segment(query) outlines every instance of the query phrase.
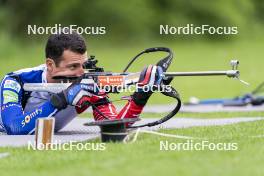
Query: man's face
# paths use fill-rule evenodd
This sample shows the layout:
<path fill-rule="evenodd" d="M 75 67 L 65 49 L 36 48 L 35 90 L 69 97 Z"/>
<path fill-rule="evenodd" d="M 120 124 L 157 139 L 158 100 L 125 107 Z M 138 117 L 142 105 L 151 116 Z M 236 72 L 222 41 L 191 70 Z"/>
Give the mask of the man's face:
<path fill-rule="evenodd" d="M 59 64 L 56 67 L 54 62 L 52 65 L 47 63 L 48 69 L 49 74 L 51 78 L 55 76 L 77 76 L 77 77 L 81 76 L 84 72 L 84 70 L 82 66 L 85 61 L 87 61 L 87 53 L 81 54 L 68 50 L 64 50 L 61 60 Z"/>

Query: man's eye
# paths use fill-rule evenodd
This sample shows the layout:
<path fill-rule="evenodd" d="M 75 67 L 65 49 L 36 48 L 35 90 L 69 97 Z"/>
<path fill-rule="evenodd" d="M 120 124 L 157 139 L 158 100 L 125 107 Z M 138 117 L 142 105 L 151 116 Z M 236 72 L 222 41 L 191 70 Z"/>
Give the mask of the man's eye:
<path fill-rule="evenodd" d="M 70 66 L 70 70 L 74 70 L 78 68 L 79 67 L 75 65 L 71 65 L 73 66 Z"/>

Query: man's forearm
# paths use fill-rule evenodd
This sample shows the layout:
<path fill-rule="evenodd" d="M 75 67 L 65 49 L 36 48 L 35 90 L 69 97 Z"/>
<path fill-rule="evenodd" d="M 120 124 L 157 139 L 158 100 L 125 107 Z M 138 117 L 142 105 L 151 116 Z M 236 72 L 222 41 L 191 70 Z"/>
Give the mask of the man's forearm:
<path fill-rule="evenodd" d="M 4 105 L 6 107 L 1 113 L 3 123 L 7 132 L 7 134 L 14 135 L 23 135 L 30 134 L 34 133 L 35 129 L 35 123 L 38 118 L 41 118 L 50 117 L 56 113 L 57 109 L 48 101 L 41 106 L 30 112 L 24 113 L 23 113 L 22 109 L 23 108 L 18 105 L 14 106 L 10 106 L 10 104 Z"/>

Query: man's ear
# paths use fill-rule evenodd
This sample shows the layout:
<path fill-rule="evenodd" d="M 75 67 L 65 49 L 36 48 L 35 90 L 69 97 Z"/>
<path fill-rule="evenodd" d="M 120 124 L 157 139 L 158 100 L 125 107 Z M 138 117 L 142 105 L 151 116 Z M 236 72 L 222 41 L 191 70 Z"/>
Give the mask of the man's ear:
<path fill-rule="evenodd" d="M 56 66 L 54 60 L 50 59 L 51 58 L 47 58 L 46 61 L 47 71 L 51 73 L 52 71 L 53 73 L 53 71 Z"/>

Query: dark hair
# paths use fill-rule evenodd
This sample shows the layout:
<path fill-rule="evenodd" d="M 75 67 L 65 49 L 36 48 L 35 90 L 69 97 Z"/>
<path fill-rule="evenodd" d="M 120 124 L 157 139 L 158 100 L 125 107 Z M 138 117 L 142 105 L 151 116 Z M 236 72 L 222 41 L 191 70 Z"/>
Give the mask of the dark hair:
<path fill-rule="evenodd" d="M 46 58 L 48 58 L 53 59 L 56 65 L 57 66 L 58 66 L 61 60 L 61 56 L 62 56 L 64 50 L 69 50 L 80 54 L 84 54 L 86 51 L 86 45 L 83 37 L 75 32 L 71 32 L 73 33 L 67 33 L 53 34 L 49 36 L 46 46 L 45 50 Z"/>

